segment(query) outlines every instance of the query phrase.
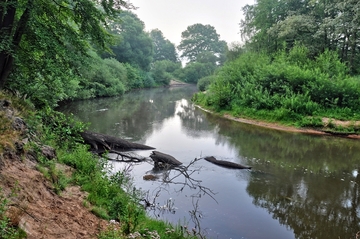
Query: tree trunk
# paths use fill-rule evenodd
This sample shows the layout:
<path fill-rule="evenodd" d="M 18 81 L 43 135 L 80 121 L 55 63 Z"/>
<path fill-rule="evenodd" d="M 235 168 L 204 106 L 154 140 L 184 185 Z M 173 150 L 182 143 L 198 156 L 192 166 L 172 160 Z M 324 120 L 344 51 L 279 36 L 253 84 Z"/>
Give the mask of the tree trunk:
<path fill-rule="evenodd" d="M 16 13 L 17 1 L 5 0 L 6 1 L 0 10 L 0 31 L 2 38 L 0 43 L 5 43 L 6 45 L 10 45 L 10 49 L 3 49 L 0 53 L 0 89 L 3 88 L 10 73 L 12 69 L 14 60 L 14 56 L 20 44 L 22 36 L 24 33 L 28 22 L 30 18 L 30 12 L 33 6 L 33 0 L 29 0 L 26 5 L 26 8 L 21 16 L 15 30 L 14 27 L 15 17 Z"/>
<path fill-rule="evenodd" d="M 162 153 L 158 151 L 153 151 L 151 155 L 150 154 L 150 159 L 151 157 L 157 166 L 159 163 L 172 165 L 177 166 L 181 165 L 182 163 L 176 159 L 172 156 L 164 153 Z"/>
<path fill-rule="evenodd" d="M 111 136 L 103 134 L 87 131 L 81 133 L 82 138 L 84 139 L 85 143 L 90 145 L 92 150 L 98 153 L 103 153 L 106 151 L 123 151 L 134 150 L 138 149 L 145 150 L 154 149 L 154 148 L 146 145 L 135 143 L 130 142 L 126 140 Z"/>
<path fill-rule="evenodd" d="M 6 45 L 10 45 L 12 41 L 11 41 L 13 30 L 13 26 L 15 17 L 16 9 L 14 5 L 9 3 L 9 1 L 5 1 L 3 6 L 1 7 L 0 12 L 0 32 L 2 36 L 1 39 L 1 45 L 6 46 Z M 4 86 L 6 79 L 9 74 L 10 73 L 13 62 L 13 58 L 11 54 L 10 53 L 10 49 L 3 49 L 0 53 L 0 88 L 1 90 Z"/>
<path fill-rule="evenodd" d="M 246 166 L 236 163 L 228 161 L 222 160 L 217 160 L 215 157 L 211 156 L 209 157 L 205 157 L 204 159 L 209 162 L 213 163 L 217 165 L 229 168 L 238 169 L 250 169 L 253 167 Z"/>

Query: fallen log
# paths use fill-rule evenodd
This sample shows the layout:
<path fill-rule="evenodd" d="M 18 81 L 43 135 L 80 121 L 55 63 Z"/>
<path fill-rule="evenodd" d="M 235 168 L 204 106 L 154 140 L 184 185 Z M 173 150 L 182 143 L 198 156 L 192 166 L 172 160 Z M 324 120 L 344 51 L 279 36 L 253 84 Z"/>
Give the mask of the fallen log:
<path fill-rule="evenodd" d="M 154 149 L 154 148 L 146 145 L 130 142 L 126 140 L 112 136 L 107 135 L 99 133 L 97 133 L 89 131 L 83 131 L 85 132 L 80 133 L 85 143 L 90 145 L 92 150 L 97 152 L 100 153 L 111 150 L 119 151 L 134 150 L 143 150 Z"/>
<path fill-rule="evenodd" d="M 159 163 L 165 164 L 163 163 L 175 166 L 178 166 L 182 164 L 181 162 L 176 159 L 172 156 L 164 153 L 162 153 L 158 151 L 152 151 L 152 155 L 151 153 L 150 158 L 152 158 L 155 163 L 156 167 Z"/>
<path fill-rule="evenodd" d="M 246 166 L 236 163 L 228 161 L 222 160 L 218 160 L 214 157 L 212 156 L 208 156 L 210 157 L 204 157 L 205 160 L 209 162 L 213 163 L 220 166 L 236 169 L 250 169 L 253 167 Z"/>
<path fill-rule="evenodd" d="M 137 154 L 133 152 L 124 152 L 113 150 L 108 150 L 110 151 L 106 151 L 107 155 L 102 154 L 102 157 L 104 157 L 110 160 L 124 162 L 130 163 L 129 162 L 137 163 L 142 162 L 147 160 L 147 158 L 143 156 Z M 111 153 L 116 155 L 116 157 L 112 157 Z M 104 151 L 103 153 L 105 153 Z"/>

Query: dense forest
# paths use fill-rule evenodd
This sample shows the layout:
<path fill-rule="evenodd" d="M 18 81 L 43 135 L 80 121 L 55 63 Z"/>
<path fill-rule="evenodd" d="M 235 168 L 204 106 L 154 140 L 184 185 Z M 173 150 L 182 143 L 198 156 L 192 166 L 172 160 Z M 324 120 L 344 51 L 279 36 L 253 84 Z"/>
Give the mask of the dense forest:
<path fill-rule="evenodd" d="M 0 9 L 0 89 L 5 89 L 30 99 L 37 108 L 48 106 L 53 109 L 61 101 L 120 95 L 133 89 L 163 86 L 168 84 L 172 78 L 190 83 L 197 83 L 198 79 L 213 74 L 216 68 L 224 62 L 227 48 L 226 42 L 220 40 L 215 28 L 209 25 L 195 24 L 187 28 L 182 34 L 183 39 L 178 48 L 164 37 L 163 33 L 158 29 L 154 29 L 149 32 L 145 32 L 145 24 L 137 17 L 135 7 L 129 3 L 121 0 L 115 1 L 47 1 L 29 0 L 25 1 L 7 0 L 1 2 Z M 187 65 L 183 68 L 181 60 L 189 61 Z M 177 50 L 183 52 L 180 57 Z"/>
<path fill-rule="evenodd" d="M 254 5 L 248 5 L 243 8 L 245 17 L 240 24 L 240 31 L 245 41 L 245 45 L 238 45 L 228 50 L 228 62 L 213 75 L 204 79 L 200 79 L 198 83 L 201 90 L 206 90 L 206 94 L 197 94 L 193 99 L 198 103 L 217 111 L 227 111 L 236 116 L 256 118 L 264 120 L 276 121 L 299 126 L 324 127 L 336 128 L 335 131 L 345 131 L 341 127 L 337 128 L 331 123 L 324 123 L 322 119 L 327 118 L 353 121 L 352 126 L 345 130 L 352 132 L 359 132 L 355 122 L 360 119 L 360 79 L 359 75 L 360 63 L 360 17 L 359 13 L 360 3 L 354 0 L 345 1 L 333 0 L 323 0 L 319 1 L 307 0 L 303 1 L 283 0 L 257 0 Z"/>

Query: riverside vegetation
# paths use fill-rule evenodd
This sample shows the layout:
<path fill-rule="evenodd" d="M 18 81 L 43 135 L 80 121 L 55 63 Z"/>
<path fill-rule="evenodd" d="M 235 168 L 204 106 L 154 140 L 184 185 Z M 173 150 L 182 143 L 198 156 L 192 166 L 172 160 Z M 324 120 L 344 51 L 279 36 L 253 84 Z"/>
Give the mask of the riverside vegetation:
<path fill-rule="evenodd" d="M 279 122 L 283 124 L 299 127 L 310 127 L 329 131 L 333 133 L 359 133 L 360 126 L 357 122 L 360 118 L 360 76 L 350 76 L 348 67 L 338 59 L 337 53 L 327 50 L 314 59 L 308 58 L 308 48 L 298 44 L 289 51 L 281 50 L 273 54 L 268 54 L 249 52 L 243 54 L 235 60 L 227 63 L 213 76 L 199 81 L 198 85 L 205 91 L 195 94 L 192 100 L 197 104 L 223 114 L 228 113 L 236 117 L 256 119 L 271 122 Z M 348 121 L 348 124 L 336 124 L 334 120 Z M 331 119 L 326 121 L 323 119 Z"/>
<path fill-rule="evenodd" d="M 0 170 L 6 167 L 7 163 L 16 160 L 25 168 L 28 160 L 32 154 L 32 160 L 36 162 L 36 167 L 51 184 L 52 191 L 61 196 L 65 189 L 72 185 L 79 185 L 87 194 L 82 205 L 97 216 L 107 220 L 109 226 L 102 229 L 96 236 L 101 239 L 120 238 L 196 238 L 196 236 L 183 231 L 180 225 L 175 226 L 163 221 L 152 219 L 147 216 L 144 208 L 140 203 L 142 192 L 134 188 L 131 182 L 131 178 L 125 171 L 111 174 L 106 160 L 98 157 L 88 151 L 88 147 L 82 143 L 78 133 L 84 130 L 86 126 L 48 108 L 37 112 L 29 103 L 4 93 L 0 93 L 1 106 L 0 117 L 1 126 L 0 131 Z M 0 185 L 5 190 L 0 192 L 0 238 L 26 238 L 26 226 L 20 224 L 16 225 L 9 219 L 13 216 L 6 213 L 7 209 L 16 202 L 17 193 L 24 189 L 19 186 L 13 188 L 11 194 L 5 179 Z M 49 160 L 41 151 L 42 145 L 48 145 L 55 149 L 57 156 Z M 26 127 L 20 130 L 14 128 L 14 118 L 24 119 Z M 73 167 L 72 174 L 67 174 L 56 165 L 63 164 Z M 19 155 L 18 158 L 10 155 Z M 21 175 L 25 172 L 16 172 Z M 27 143 L 22 143 L 25 138 Z"/>

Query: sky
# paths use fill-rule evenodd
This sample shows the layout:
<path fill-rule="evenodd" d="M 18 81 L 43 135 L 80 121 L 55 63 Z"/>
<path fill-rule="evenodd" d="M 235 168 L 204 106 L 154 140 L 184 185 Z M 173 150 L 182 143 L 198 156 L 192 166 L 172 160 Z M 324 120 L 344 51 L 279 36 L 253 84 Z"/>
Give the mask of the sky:
<path fill-rule="evenodd" d="M 181 40 L 181 34 L 189 26 L 198 23 L 205 25 L 209 24 L 214 27 L 219 35 L 221 40 L 225 40 L 228 44 L 234 42 L 241 42 L 241 37 L 239 33 L 240 29 L 239 24 L 243 16 L 242 8 L 247 4 L 252 5 L 254 4 L 254 0 L 184 0 L 129 0 L 133 5 L 139 9 L 133 11 L 145 24 L 146 31 L 150 31 L 157 28 L 163 33 L 164 37 L 177 46 Z"/>

